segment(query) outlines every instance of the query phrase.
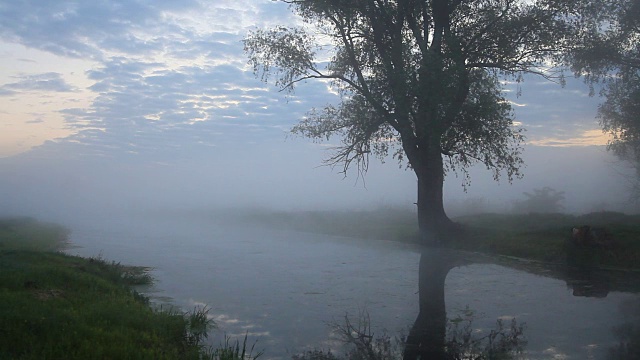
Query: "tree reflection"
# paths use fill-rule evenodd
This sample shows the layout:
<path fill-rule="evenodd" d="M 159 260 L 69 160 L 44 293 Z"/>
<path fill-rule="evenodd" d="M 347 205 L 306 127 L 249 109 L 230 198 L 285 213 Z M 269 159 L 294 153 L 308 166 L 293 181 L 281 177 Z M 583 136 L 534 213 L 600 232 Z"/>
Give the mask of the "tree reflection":
<path fill-rule="evenodd" d="M 406 360 L 412 360 L 420 357 L 424 359 L 442 359 L 446 358 L 445 340 L 447 320 L 445 302 L 445 279 L 450 270 L 459 265 L 459 261 L 449 252 L 445 252 L 439 249 L 427 249 L 421 254 L 419 269 L 419 313 L 406 339 L 403 357 Z"/>
<path fill-rule="evenodd" d="M 467 264 L 460 257 L 457 252 L 440 249 L 428 248 L 421 255 L 419 270 L 419 313 L 407 336 L 403 338 L 393 338 L 385 334 L 374 338 L 369 317 L 365 311 L 354 320 L 345 315 L 344 323 L 333 323 L 332 328 L 338 339 L 348 345 L 344 356 L 339 356 L 329 351 L 314 350 L 293 356 L 293 360 L 338 360 L 342 359 L 355 360 L 427 360 L 431 359 L 462 360 L 509 359 L 521 352 L 526 342 L 523 338 L 523 327 L 516 324 L 515 319 L 507 326 L 498 320 L 496 328 L 487 333 L 477 333 L 472 325 L 473 313 L 468 310 L 454 319 L 447 319 L 445 300 L 445 281 L 450 269 Z"/>
<path fill-rule="evenodd" d="M 465 263 L 456 252 L 430 248 L 422 252 L 419 268 L 419 314 L 406 339 L 403 355 L 403 360 L 430 359 L 507 359 L 521 351 L 525 343 L 523 336 L 523 327 L 517 325 L 514 319 L 507 329 L 499 319 L 496 329 L 481 337 L 472 337 L 472 314 L 467 313 L 465 318 L 459 318 L 455 321 L 449 322 L 452 326 L 448 326 L 445 302 L 445 280 L 450 270 Z"/>

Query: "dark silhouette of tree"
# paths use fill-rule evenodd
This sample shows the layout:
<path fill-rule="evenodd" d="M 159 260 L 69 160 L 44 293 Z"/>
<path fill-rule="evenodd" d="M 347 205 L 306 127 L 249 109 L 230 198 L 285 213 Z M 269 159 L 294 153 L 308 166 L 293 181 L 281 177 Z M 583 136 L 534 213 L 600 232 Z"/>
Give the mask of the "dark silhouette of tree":
<path fill-rule="evenodd" d="M 273 79 L 282 90 L 293 90 L 298 83 L 311 79 L 325 81 L 343 94 L 341 103 L 312 110 L 292 131 L 319 141 L 334 135 L 341 136 L 342 144 L 326 162 L 333 165 L 341 164 L 345 173 L 351 165 L 357 165 L 359 171 L 366 171 L 370 154 L 382 158 L 392 155 L 402 162 L 406 160 L 417 176 L 418 190 L 418 221 L 423 241 L 438 240 L 448 230 L 455 228 L 443 209 L 443 182 L 446 171 L 461 172 L 465 186 L 469 181 L 467 168 L 478 161 L 492 171 L 495 180 L 505 173 L 509 181 L 520 176 L 522 130 L 514 126 L 512 108 L 502 94 L 501 75 L 510 75 L 518 78 L 525 73 L 534 73 L 547 77 L 555 76 L 544 67 L 545 61 L 560 53 L 569 30 L 564 19 L 572 1 L 558 0 L 525 1 L 515 0 L 493 0 L 477 1 L 443 0 L 420 1 L 410 0 L 292 0 L 286 1 L 307 25 L 295 28 L 278 27 L 251 32 L 243 42 L 255 72 L 266 81 Z"/>
<path fill-rule="evenodd" d="M 582 21 L 578 23 L 575 44 L 568 54 L 569 63 L 576 74 L 583 76 L 594 92 L 594 85 L 601 85 L 600 93 L 605 99 L 598 109 L 598 117 L 603 130 L 613 136 L 607 147 L 621 159 L 629 161 L 635 167 L 637 175 L 630 195 L 637 200 L 640 199 L 640 25 L 640 0 L 591 0 L 580 5 L 579 10 Z"/>
<path fill-rule="evenodd" d="M 520 212 L 533 213 L 554 213 L 562 211 L 563 208 L 562 203 L 565 198 L 563 191 L 558 191 L 550 187 L 545 187 L 540 189 L 534 189 L 532 193 L 524 192 L 526 199 L 515 203 L 515 210 Z"/>

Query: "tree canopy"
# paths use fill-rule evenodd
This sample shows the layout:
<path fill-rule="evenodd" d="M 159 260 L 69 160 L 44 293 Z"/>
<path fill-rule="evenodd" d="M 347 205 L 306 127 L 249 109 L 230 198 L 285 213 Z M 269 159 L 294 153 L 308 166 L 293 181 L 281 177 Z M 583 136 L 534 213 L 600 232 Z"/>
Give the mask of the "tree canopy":
<path fill-rule="evenodd" d="M 468 166 L 480 162 L 491 170 L 496 179 L 503 173 L 510 180 L 520 176 L 523 130 L 514 125 L 512 107 L 502 92 L 504 75 L 517 79 L 524 73 L 534 73 L 547 77 L 554 77 L 545 62 L 560 54 L 569 31 L 565 17 L 572 1 L 550 0 L 531 1 L 509 0 L 482 0 L 478 1 L 444 0 L 419 1 L 413 0 L 286 0 L 305 23 L 301 27 L 261 29 L 251 32 L 245 40 L 245 48 L 255 72 L 266 81 L 272 81 L 283 90 L 292 90 L 301 81 L 315 79 L 327 82 L 342 94 L 342 102 L 311 111 L 292 131 L 317 140 L 327 139 L 334 135 L 340 136 L 342 143 L 327 161 L 331 164 L 342 164 L 344 172 L 355 163 L 360 170 L 366 170 L 370 154 L 384 159 L 391 154 L 414 170 L 418 179 L 418 215 L 421 229 L 438 227 L 448 222 L 442 206 L 442 181 L 446 171 L 461 171 L 468 185 Z"/>
<path fill-rule="evenodd" d="M 623 160 L 629 160 L 634 163 L 640 178 L 640 0 L 592 0 L 581 5 L 579 9 L 582 19 L 574 48 L 568 53 L 569 63 L 576 74 L 583 76 L 592 87 L 592 92 L 596 85 L 600 87 L 600 93 L 605 99 L 598 109 L 598 117 L 604 131 L 613 136 L 608 148 Z M 635 196 L 640 196 L 640 187 L 636 187 Z"/>

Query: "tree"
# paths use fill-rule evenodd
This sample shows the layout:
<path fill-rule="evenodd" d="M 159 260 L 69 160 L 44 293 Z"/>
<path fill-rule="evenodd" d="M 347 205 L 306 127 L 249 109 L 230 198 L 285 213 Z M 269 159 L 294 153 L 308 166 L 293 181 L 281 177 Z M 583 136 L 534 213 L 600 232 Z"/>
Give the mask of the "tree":
<path fill-rule="evenodd" d="M 598 117 L 603 130 L 611 135 L 612 139 L 608 144 L 608 149 L 620 158 L 631 162 L 635 167 L 637 174 L 631 196 L 640 199 L 640 0 L 592 0 L 582 4 L 579 10 L 582 20 L 579 24 L 575 45 L 567 55 L 568 62 L 577 76 L 584 76 L 585 81 L 592 86 L 601 85 L 600 94 L 606 99 L 598 108 Z"/>
<path fill-rule="evenodd" d="M 549 187 L 545 187 L 541 189 L 534 189 L 532 193 L 524 192 L 526 198 L 525 200 L 516 202 L 514 210 L 529 213 L 555 213 L 560 212 L 563 208 L 561 203 L 565 200 L 564 191 L 558 191 Z"/>
<path fill-rule="evenodd" d="M 342 93 L 342 103 L 312 110 L 292 131 L 319 141 L 333 135 L 341 136 L 342 143 L 326 162 L 333 165 L 341 164 L 345 173 L 351 165 L 357 165 L 359 171 L 366 171 L 370 155 L 384 158 L 390 154 L 410 167 L 416 174 L 418 186 L 418 220 L 423 241 L 436 240 L 454 227 L 443 208 L 443 182 L 446 171 L 461 172 L 465 186 L 469 183 L 467 168 L 477 162 L 483 163 L 496 179 L 505 173 L 509 181 L 520 176 L 521 156 L 523 137 L 522 130 L 514 126 L 512 107 L 502 94 L 501 75 L 519 76 L 527 72 L 552 77 L 542 66 L 544 61 L 558 52 L 567 33 L 563 13 L 567 1 L 559 0 L 524 1 L 512 0 L 484 0 L 478 1 L 444 0 L 419 1 L 411 0 L 285 0 L 305 22 L 304 26 L 295 28 L 279 27 L 251 32 L 244 41 L 245 49 L 256 74 L 268 81 L 275 76 L 275 84 L 284 90 L 292 90 L 301 81 L 313 79 L 326 81 Z M 330 50 L 321 47 L 320 42 L 332 44 Z"/>

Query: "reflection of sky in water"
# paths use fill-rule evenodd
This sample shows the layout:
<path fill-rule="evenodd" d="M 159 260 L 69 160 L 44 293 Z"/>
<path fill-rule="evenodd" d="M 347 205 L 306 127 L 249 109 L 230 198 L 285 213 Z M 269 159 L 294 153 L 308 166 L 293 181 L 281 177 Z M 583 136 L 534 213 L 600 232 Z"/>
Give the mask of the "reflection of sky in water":
<path fill-rule="evenodd" d="M 257 350 L 266 349 L 266 357 L 283 356 L 300 351 L 306 346 L 327 347 L 330 335 L 329 322 L 340 322 L 346 313 L 355 316 L 364 309 L 369 313 L 376 333 L 381 334 L 384 328 L 389 334 L 407 333 L 418 312 L 418 270 L 419 254 L 409 246 L 391 243 L 362 241 L 310 234 L 228 226 L 182 221 L 155 221 L 144 224 L 137 218 L 106 225 L 75 227 L 71 241 L 84 247 L 70 251 L 82 255 L 102 254 L 105 258 L 133 264 L 152 266 L 157 279 L 158 297 L 167 296 L 186 310 L 206 303 L 219 328 L 213 335 L 214 345 L 226 335 L 258 338 Z M 507 325 L 511 316 L 525 324 L 528 358 L 584 359 L 601 357 L 616 342 L 610 329 L 624 321 L 616 309 L 622 300 L 639 296 L 612 292 L 604 299 L 575 297 L 563 282 L 491 264 L 477 264 L 453 269 L 448 275 L 445 289 L 448 315 L 452 316 L 467 306 L 475 312 L 474 328 L 493 329 L 497 318 L 504 318 Z"/>
<path fill-rule="evenodd" d="M 525 323 L 525 335 L 529 343 L 526 349 L 529 353 L 529 358 L 586 359 L 590 358 L 597 359 L 602 358 L 608 348 L 616 343 L 611 331 L 613 327 L 625 320 L 618 311 L 618 306 L 623 300 L 631 298 L 640 299 L 637 295 L 612 292 L 605 298 L 575 297 L 563 281 L 530 274 L 496 265 L 476 264 L 454 269 L 448 274 L 446 287 L 447 309 L 450 316 L 455 309 L 462 309 L 466 306 L 478 312 L 474 326 L 486 328 L 493 326 L 497 318 L 503 316 L 508 318 L 515 317 L 518 322 Z"/>

